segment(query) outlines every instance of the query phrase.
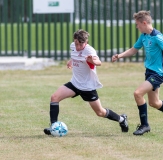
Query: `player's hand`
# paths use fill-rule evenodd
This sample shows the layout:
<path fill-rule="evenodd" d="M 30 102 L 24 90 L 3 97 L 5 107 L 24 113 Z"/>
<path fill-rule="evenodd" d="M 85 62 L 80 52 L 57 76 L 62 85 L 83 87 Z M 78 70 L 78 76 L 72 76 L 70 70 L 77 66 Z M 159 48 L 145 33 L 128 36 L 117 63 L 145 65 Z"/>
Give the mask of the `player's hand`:
<path fill-rule="evenodd" d="M 98 56 L 87 55 L 89 56 L 86 57 L 86 61 L 96 66 L 101 66 L 101 62 Z"/>
<path fill-rule="evenodd" d="M 96 57 L 91 55 L 89 55 L 86 57 L 86 61 L 92 63 L 93 65 L 94 61 L 95 59 L 96 61 Z"/>
<path fill-rule="evenodd" d="M 72 60 L 69 60 L 67 63 L 67 68 L 71 69 L 72 67 Z"/>
<path fill-rule="evenodd" d="M 116 54 L 112 56 L 112 62 L 114 62 L 118 60 L 119 59 L 118 54 Z"/>

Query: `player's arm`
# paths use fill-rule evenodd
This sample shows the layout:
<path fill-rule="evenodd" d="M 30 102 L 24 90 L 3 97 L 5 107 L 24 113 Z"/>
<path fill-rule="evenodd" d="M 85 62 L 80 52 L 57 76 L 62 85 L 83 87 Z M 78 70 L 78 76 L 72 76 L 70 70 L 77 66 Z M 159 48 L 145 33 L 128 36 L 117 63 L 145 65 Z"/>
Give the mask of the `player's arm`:
<path fill-rule="evenodd" d="M 161 49 L 163 52 L 163 35 L 161 34 L 160 34 L 154 38 L 156 38 L 156 41 L 158 45 Z"/>
<path fill-rule="evenodd" d="M 87 55 L 89 56 L 86 57 L 86 61 L 96 66 L 101 66 L 101 62 L 98 56 Z"/>
<path fill-rule="evenodd" d="M 116 54 L 112 56 L 112 62 L 114 62 L 118 60 L 119 58 L 123 58 L 132 56 L 138 52 L 138 49 L 136 49 L 132 47 L 132 48 L 129 49 L 124 52 L 123 52 L 120 54 Z"/>
<path fill-rule="evenodd" d="M 67 63 L 67 68 L 71 69 L 72 67 L 72 59 L 70 59 Z"/>

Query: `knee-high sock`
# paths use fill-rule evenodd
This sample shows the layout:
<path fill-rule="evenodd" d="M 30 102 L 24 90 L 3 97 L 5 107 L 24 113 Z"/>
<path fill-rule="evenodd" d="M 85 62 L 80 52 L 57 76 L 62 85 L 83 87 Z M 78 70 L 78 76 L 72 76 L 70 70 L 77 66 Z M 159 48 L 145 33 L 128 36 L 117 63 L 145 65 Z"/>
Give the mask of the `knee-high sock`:
<path fill-rule="evenodd" d="M 106 116 L 105 117 L 109 119 L 114 121 L 118 121 L 119 123 L 120 117 L 117 113 L 116 113 L 109 109 L 106 109 Z"/>
<path fill-rule="evenodd" d="M 147 109 L 147 104 L 146 103 L 140 106 L 138 106 L 139 112 L 139 114 L 141 125 L 145 125 L 148 126 L 149 125 L 148 122 Z"/>
<path fill-rule="evenodd" d="M 58 121 L 59 107 L 59 103 L 57 102 L 51 102 L 50 105 L 50 118 L 51 124 L 57 121 Z"/>
<path fill-rule="evenodd" d="M 158 110 L 163 112 L 163 103 L 162 105 Z"/>

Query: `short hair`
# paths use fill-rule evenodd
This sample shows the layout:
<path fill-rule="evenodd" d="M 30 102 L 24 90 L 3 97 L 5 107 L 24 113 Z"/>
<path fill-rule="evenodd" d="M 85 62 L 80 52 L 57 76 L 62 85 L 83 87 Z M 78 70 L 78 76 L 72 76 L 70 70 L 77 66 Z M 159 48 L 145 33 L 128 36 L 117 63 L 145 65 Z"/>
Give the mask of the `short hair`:
<path fill-rule="evenodd" d="M 75 32 L 74 33 L 73 38 L 78 40 L 80 42 L 78 43 L 83 43 L 88 42 L 89 34 L 89 33 L 81 29 L 80 29 Z"/>
<path fill-rule="evenodd" d="M 139 13 L 134 13 L 133 16 L 134 19 L 141 22 L 145 21 L 149 24 L 153 23 L 152 22 L 152 18 L 150 12 L 151 11 L 147 11 L 143 10 L 141 11 L 137 12 Z"/>

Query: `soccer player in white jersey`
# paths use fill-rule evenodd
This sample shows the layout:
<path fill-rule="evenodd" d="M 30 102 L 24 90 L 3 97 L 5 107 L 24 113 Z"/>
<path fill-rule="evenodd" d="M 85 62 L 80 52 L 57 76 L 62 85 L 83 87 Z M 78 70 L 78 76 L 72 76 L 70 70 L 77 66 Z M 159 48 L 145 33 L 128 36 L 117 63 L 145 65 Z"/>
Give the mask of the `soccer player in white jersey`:
<path fill-rule="evenodd" d="M 88 102 L 96 114 L 97 116 L 107 118 L 111 120 L 119 122 L 122 132 L 128 132 L 128 126 L 127 117 L 125 114 L 119 115 L 111 110 L 102 107 L 98 94 L 96 90 L 97 89 L 102 87 L 102 84 L 100 82 L 96 73 L 96 66 L 100 66 L 101 62 L 94 48 L 89 45 L 88 42 L 89 33 L 81 29 L 77 31 L 76 31 L 73 36 L 74 42 L 72 42 L 70 46 L 71 50 L 71 58 L 67 63 L 67 67 L 71 69 L 72 67 L 72 76 L 71 81 L 67 83 L 58 88 L 56 92 L 51 96 L 50 109 L 50 123 L 52 124 L 57 121 L 58 121 L 59 109 L 59 102 L 66 98 L 72 97 L 73 98 L 80 95 L 83 100 Z M 45 128 L 44 131 L 45 134 L 49 135 L 51 134 L 50 129 L 51 131 L 51 127 L 49 128 Z"/>

